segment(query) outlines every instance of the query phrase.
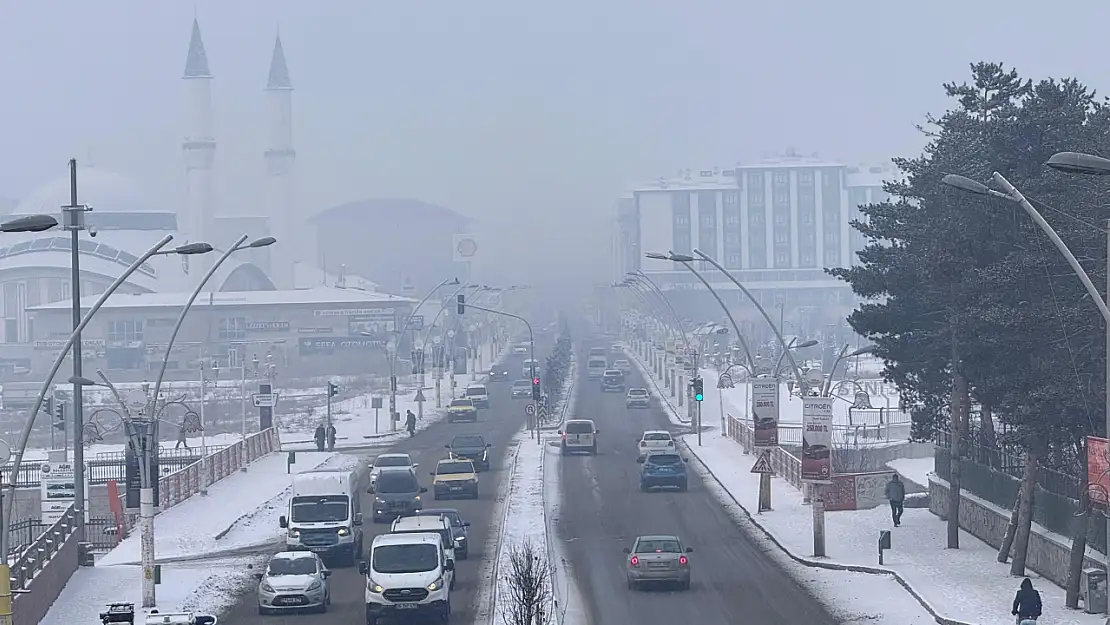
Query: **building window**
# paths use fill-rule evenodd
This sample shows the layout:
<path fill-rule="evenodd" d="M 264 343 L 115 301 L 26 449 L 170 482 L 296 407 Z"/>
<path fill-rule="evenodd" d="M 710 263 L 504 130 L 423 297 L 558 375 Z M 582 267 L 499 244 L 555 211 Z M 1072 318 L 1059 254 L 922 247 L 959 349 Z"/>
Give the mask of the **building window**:
<path fill-rule="evenodd" d="M 789 222 L 789 215 L 787 211 L 775 211 L 774 220 L 775 225 L 787 225 Z"/>
<path fill-rule="evenodd" d="M 831 250 L 825 252 L 825 265 L 831 267 L 838 266 L 839 262 L 839 254 L 835 251 Z"/>
<path fill-rule="evenodd" d="M 835 245 L 838 241 L 838 232 L 825 232 L 824 237 L 824 242 L 827 244 L 831 244 Z"/>
<path fill-rule="evenodd" d="M 789 177 L 788 173 L 784 172 L 776 172 L 774 175 L 774 183 L 779 186 L 787 185 L 789 181 Z"/>
<path fill-rule="evenodd" d="M 804 189 L 800 189 L 798 193 L 798 204 L 806 206 L 815 206 L 815 197 L 812 191 Z"/>
<path fill-rule="evenodd" d="M 753 191 L 757 189 L 761 190 L 763 186 L 764 178 L 763 172 L 752 172 L 747 174 L 748 185 Z"/>
<path fill-rule="evenodd" d="M 72 298 L 71 291 L 71 284 L 68 280 L 63 280 L 61 286 L 62 300 L 68 300 Z"/>
<path fill-rule="evenodd" d="M 813 173 L 810 171 L 801 171 L 798 175 L 798 180 L 800 185 L 812 185 L 814 181 L 813 178 Z"/>
<path fill-rule="evenodd" d="M 222 341 L 235 340 L 244 340 L 246 336 L 246 317 L 232 317 L 220 319 L 218 331 L 218 340 Z"/>
<path fill-rule="evenodd" d="M 776 266 L 789 266 L 789 254 L 785 253 L 780 253 L 776 255 Z"/>
<path fill-rule="evenodd" d="M 806 252 L 802 252 L 800 260 L 802 266 L 812 266 L 814 262 L 814 258 L 812 253 Z"/>
<path fill-rule="evenodd" d="M 741 254 L 728 254 L 726 258 L 726 262 L 728 267 L 734 269 L 741 268 Z"/>
<path fill-rule="evenodd" d="M 724 236 L 724 241 L 726 245 L 735 245 L 739 243 L 739 235 L 735 232 L 726 232 Z"/>
<path fill-rule="evenodd" d="M 18 343 L 18 319 L 5 319 L 4 323 L 5 335 L 5 343 Z"/>
<path fill-rule="evenodd" d="M 723 202 L 725 206 L 734 207 L 739 205 L 739 191 L 726 191 L 723 195 Z"/>
<path fill-rule="evenodd" d="M 739 225 L 740 221 L 740 215 L 734 212 L 730 212 L 725 214 L 725 224 L 729 226 L 735 226 Z"/>
<path fill-rule="evenodd" d="M 674 222 L 676 226 L 685 227 L 689 227 L 689 217 L 685 215 L 674 215 Z"/>
<path fill-rule="evenodd" d="M 711 228 L 715 227 L 715 215 L 711 213 L 703 213 L 700 215 L 701 219 L 701 227 L 707 228 Z"/>
<path fill-rule="evenodd" d="M 800 211 L 799 216 L 799 220 L 801 224 L 807 225 L 811 225 L 814 220 L 812 211 Z"/>
<path fill-rule="evenodd" d="M 108 322 L 108 341 L 117 344 L 124 343 L 143 342 L 144 339 L 143 334 L 144 322 L 141 320 L 120 320 Z"/>
<path fill-rule="evenodd" d="M 753 207 L 762 207 L 765 202 L 765 197 L 763 191 L 759 190 L 757 193 L 754 189 L 749 195 L 749 205 Z"/>
<path fill-rule="evenodd" d="M 775 244 L 789 244 L 789 234 L 785 232 L 776 232 L 775 237 Z"/>
<path fill-rule="evenodd" d="M 754 211 L 750 213 L 750 220 L 753 225 L 762 225 L 764 222 L 764 216 L 762 211 Z"/>

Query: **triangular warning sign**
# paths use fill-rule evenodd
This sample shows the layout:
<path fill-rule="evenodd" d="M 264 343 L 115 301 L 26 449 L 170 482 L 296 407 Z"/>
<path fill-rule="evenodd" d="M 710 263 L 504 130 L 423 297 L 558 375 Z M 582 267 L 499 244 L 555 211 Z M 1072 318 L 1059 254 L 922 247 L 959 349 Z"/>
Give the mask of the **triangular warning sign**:
<path fill-rule="evenodd" d="M 751 473 L 762 474 L 768 474 L 773 475 L 773 470 L 771 465 L 769 452 L 764 451 L 759 457 L 751 469 Z"/>

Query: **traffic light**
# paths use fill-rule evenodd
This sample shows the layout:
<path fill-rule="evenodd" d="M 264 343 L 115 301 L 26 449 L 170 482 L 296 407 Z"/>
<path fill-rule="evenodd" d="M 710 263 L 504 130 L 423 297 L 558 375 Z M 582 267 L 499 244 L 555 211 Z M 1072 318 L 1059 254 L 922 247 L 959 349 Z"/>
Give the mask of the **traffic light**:
<path fill-rule="evenodd" d="M 46 396 L 42 408 L 47 414 L 54 414 L 54 400 L 53 396 Z"/>
<path fill-rule="evenodd" d="M 465 312 L 465 294 L 457 294 L 457 314 L 462 316 Z"/>
<path fill-rule="evenodd" d="M 339 392 L 339 385 L 333 382 L 328 382 L 328 398 L 336 396 Z"/>
<path fill-rule="evenodd" d="M 703 401 L 704 398 L 703 393 L 703 380 L 700 378 L 695 378 L 693 381 L 694 395 L 694 399 L 699 402 Z"/>
<path fill-rule="evenodd" d="M 55 429 L 62 431 L 66 430 L 66 403 L 62 401 L 57 401 L 54 405 L 54 409 L 53 413 L 54 421 L 53 425 Z"/>
<path fill-rule="evenodd" d="M 540 377 L 532 377 L 532 399 L 538 402 L 541 398 Z"/>

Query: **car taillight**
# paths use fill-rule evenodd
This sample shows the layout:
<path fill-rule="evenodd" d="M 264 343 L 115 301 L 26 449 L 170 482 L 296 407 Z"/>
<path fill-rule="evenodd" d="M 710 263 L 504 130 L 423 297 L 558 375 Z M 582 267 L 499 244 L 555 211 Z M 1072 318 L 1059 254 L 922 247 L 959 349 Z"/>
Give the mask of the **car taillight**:
<path fill-rule="evenodd" d="M 565 441 L 566 441 L 567 437 L 567 435 L 568 434 L 564 433 L 562 435 L 562 440 Z"/>
<path fill-rule="evenodd" d="M 641 441 L 640 446 L 643 447 L 647 447 L 647 442 L 645 441 Z"/>
<path fill-rule="evenodd" d="M 681 556 L 679 560 L 680 565 L 686 565 L 688 564 L 688 560 L 686 556 Z"/>
<path fill-rule="evenodd" d="M 632 556 L 630 563 L 633 567 L 638 566 L 639 562 L 639 560 L 637 556 Z"/>
<path fill-rule="evenodd" d="M 667 446 L 674 446 L 674 441 L 672 440 L 667 442 Z"/>

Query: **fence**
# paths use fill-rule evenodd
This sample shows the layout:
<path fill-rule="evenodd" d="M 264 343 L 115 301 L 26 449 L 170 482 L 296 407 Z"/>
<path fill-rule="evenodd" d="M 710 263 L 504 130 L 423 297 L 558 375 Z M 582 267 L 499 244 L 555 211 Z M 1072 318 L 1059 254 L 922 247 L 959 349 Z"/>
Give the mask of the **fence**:
<path fill-rule="evenodd" d="M 980 439 L 973 430 L 965 448 L 966 454 L 960 461 L 960 477 L 961 489 L 1006 510 L 1011 510 L 1017 500 L 1024 460 L 1023 456 L 996 447 L 992 447 L 976 442 Z M 1032 521 L 1053 532 L 1069 538 L 1073 536 L 1081 482 L 1077 477 L 1042 467 L 1037 472 Z M 946 481 L 951 482 L 951 441 L 946 432 L 937 437 L 934 454 L 936 475 Z M 1106 553 L 1106 537 L 1099 522 L 1088 524 L 1087 544 L 1101 553 Z"/>
<path fill-rule="evenodd" d="M 59 521 L 46 529 L 10 560 L 11 566 L 11 589 L 19 591 L 13 604 L 14 625 L 33 625 L 41 620 L 77 567 L 76 520 L 72 506 Z M 279 444 L 277 431 L 271 428 L 253 435 L 244 440 L 219 450 L 207 457 L 208 484 L 214 483 L 253 461 L 278 449 Z M 160 503 L 163 511 L 198 493 L 200 489 L 200 462 L 196 462 L 160 479 Z M 86 526 L 86 537 L 93 547 L 111 548 L 124 538 L 129 527 L 123 528 L 125 533 L 106 533 L 105 529 L 117 527 L 115 519 L 91 519 Z M 119 509 L 124 509 L 124 497 L 120 496 Z M 26 527 L 35 527 L 32 521 Z"/>
<path fill-rule="evenodd" d="M 126 473 L 124 452 L 106 452 L 96 454 L 95 458 L 85 461 L 88 484 L 105 484 L 111 481 L 123 482 Z M 165 473 L 172 473 L 199 461 L 201 457 L 200 450 L 161 449 L 159 453 L 159 468 Z M 24 460 L 15 478 L 16 488 L 25 488 L 38 487 L 41 482 L 41 471 L 42 461 Z M 3 481 L 8 484 L 12 484 L 12 466 L 4 466 L 0 471 Z M 209 446 L 204 450 L 222 450 L 228 446 Z"/>
<path fill-rule="evenodd" d="M 801 464 L 800 460 L 778 445 L 771 449 L 770 459 L 772 468 L 777 476 L 781 477 L 800 490 L 804 487 L 801 478 Z M 755 447 L 754 442 L 754 431 L 751 425 L 745 421 L 728 414 L 727 419 L 727 434 L 729 438 L 739 443 L 747 453 L 752 453 Z"/>

